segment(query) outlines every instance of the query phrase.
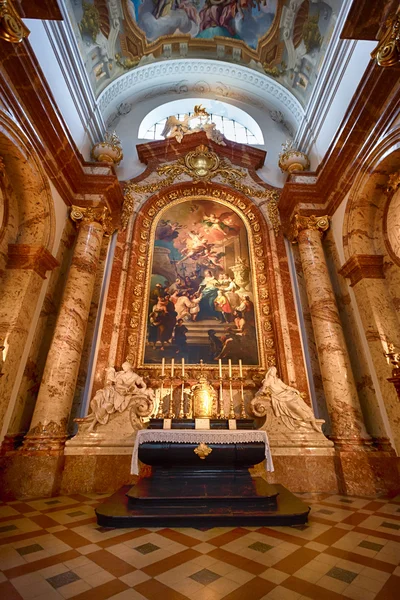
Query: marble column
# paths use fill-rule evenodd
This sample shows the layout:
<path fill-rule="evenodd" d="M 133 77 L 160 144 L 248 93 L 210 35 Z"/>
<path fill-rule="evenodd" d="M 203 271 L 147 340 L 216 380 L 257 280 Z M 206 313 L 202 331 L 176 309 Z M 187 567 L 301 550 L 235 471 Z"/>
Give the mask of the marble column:
<path fill-rule="evenodd" d="M 340 274 L 349 279 L 354 292 L 370 353 L 378 380 L 388 419 L 392 432 L 397 451 L 400 452 L 400 432 L 396 424 L 400 422 L 400 405 L 395 388 L 388 380 L 392 371 L 385 355 L 388 350 L 388 343 L 394 343 L 396 347 L 400 347 L 400 328 L 397 314 L 388 289 L 383 267 L 384 259 L 383 255 L 373 255 L 359 254 L 351 257 L 340 270 Z"/>
<path fill-rule="evenodd" d="M 332 438 L 336 446 L 341 448 L 362 449 L 370 439 L 366 431 L 340 319 L 322 245 L 322 236 L 329 226 L 329 217 L 307 217 L 296 214 L 293 221 L 290 236 L 291 240 L 298 242 L 312 322 L 327 405 L 331 421 Z"/>
<path fill-rule="evenodd" d="M 34 412 L 29 431 L 24 440 L 23 452 L 38 451 L 44 454 L 61 454 L 66 438 L 66 430 L 73 399 L 82 351 L 103 235 L 110 227 L 110 221 L 105 208 L 95 208 L 81 209 L 73 206 L 70 217 L 77 222 L 79 229 L 72 260 L 52 340 L 48 354 Z"/>

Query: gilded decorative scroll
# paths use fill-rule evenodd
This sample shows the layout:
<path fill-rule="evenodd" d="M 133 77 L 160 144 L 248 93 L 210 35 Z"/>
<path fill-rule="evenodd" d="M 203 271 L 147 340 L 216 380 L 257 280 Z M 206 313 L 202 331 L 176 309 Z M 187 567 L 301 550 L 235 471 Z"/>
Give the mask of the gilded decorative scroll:
<path fill-rule="evenodd" d="M 383 28 L 383 33 L 376 48 L 371 53 L 371 57 L 376 60 L 377 64 L 382 67 L 391 67 L 399 64 L 400 60 L 400 13 L 391 16 L 387 19 Z"/>
<path fill-rule="evenodd" d="M 24 38 L 28 36 L 30 32 L 21 19 L 11 0 L 0 0 L 0 38 L 12 43 L 20 43 Z"/>

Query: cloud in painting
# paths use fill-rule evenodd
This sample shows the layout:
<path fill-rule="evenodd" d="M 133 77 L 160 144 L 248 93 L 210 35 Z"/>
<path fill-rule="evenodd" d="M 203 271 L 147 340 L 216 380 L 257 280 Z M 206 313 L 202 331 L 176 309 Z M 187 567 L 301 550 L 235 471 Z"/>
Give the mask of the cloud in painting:
<path fill-rule="evenodd" d="M 198 27 L 188 16 L 185 10 L 179 9 L 174 10 L 166 15 L 156 19 L 152 13 L 155 7 L 153 0 L 144 0 L 143 4 L 139 7 L 139 13 L 138 24 L 145 33 L 148 40 L 152 41 L 164 35 L 171 35 L 178 31 L 195 36 L 198 31 Z"/>

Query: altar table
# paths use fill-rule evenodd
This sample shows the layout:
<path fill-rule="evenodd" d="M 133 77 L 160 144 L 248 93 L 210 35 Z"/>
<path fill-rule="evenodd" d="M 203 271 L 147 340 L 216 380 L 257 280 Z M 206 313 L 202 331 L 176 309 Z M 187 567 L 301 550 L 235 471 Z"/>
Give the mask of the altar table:
<path fill-rule="evenodd" d="M 202 443 L 209 444 L 246 444 L 263 443 L 265 447 L 266 470 L 272 472 L 274 468 L 267 433 L 262 430 L 163 430 L 147 429 L 138 431 L 136 438 L 133 451 L 131 467 L 131 474 L 138 475 L 139 471 L 138 459 L 139 445 L 147 443 L 192 444 L 198 444 Z M 199 464 L 205 462 L 199 459 Z"/>

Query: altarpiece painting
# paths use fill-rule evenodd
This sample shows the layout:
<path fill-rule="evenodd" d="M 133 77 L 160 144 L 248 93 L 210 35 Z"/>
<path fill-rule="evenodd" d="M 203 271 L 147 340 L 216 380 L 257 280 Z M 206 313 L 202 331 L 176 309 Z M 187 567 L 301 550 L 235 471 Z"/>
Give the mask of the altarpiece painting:
<path fill-rule="evenodd" d="M 164 357 L 167 363 L 173 358 L 180 362 L 183 358 L 187 364 L 197 364 L 201 360 L 207 364 L 217 364 L 220 358 L 225 365 L 230 360 L 237 365 L 240 358 L 247 365 L 259 365 L 259 350 L 251 254 L 246 226 L 239 214 L 229 206 L 213 200 L 195 198 L 175 202 L 160 213 L 154 227 L 150 248 L 148 285 L 146 300 L 146 337 L 144 343 L 144 364 L 160 364 Z"/>

